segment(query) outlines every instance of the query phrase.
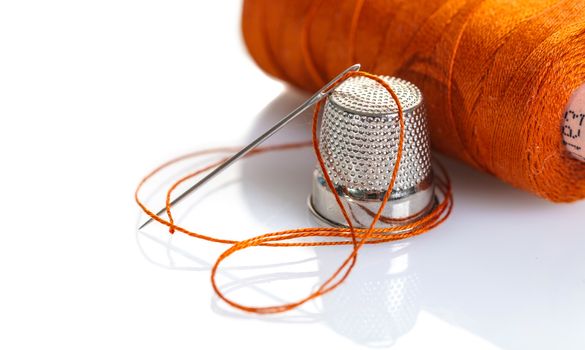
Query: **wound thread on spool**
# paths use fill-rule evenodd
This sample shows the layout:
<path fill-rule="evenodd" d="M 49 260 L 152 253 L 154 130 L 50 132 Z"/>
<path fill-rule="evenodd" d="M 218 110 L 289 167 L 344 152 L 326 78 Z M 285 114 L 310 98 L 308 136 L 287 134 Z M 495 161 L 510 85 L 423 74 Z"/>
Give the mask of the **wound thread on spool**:
<path fill-rule="evenodd" d="M 297 0 L 244 0 L 242 23 L 244 37 L 249 51 L 260 67 L 270 74 L 308 91 L 313 91 L 325 80 L 351 62 L 357 61 L 374 74 L 396 76 L 412 82 L 420 88 L 426 98 L 433 148 L 461 160 L 514 186 L 556 202 L 568 202 L 585 198 L 585 164 L 567 150 L 560 132 L 569 98 L 585 81 L 585 18 L 585 3 L 581 0 L 530 0 L 511 3 L 505 0 L 351 0 L 329 1 Z"/>

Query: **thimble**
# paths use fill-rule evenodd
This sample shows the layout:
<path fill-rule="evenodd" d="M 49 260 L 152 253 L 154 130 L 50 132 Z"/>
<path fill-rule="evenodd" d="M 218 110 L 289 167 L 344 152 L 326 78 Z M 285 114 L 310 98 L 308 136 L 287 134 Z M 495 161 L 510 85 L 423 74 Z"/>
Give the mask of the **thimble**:
<path fill-rule="evenodd" d="M 334 90 L 326 100 L 320 127 L 319 146 L 327 171 L 342 202 L 355 227 L 369 227 L 382 202 L 389 185 L 397 158 L 400 130 L 398 107 L 392 97 L 385 88 L 375 81 L 362 76 L 355 76 L 347 79 Z M 418 220 L 432 210 L 436 203 L 434 188 L 426 110 L 421 92 L 413 83 L 394 77 L 380 76 L 395 92 L 402 107 L 405 126 L 403 144 L 403 150 L 396 181 L 376 227 L 387 227 L 405 224 Z M 348 226 L 346 221 L 318 165 L 313 174 L 312 192 L 309 201 L 310 210 L 320 222 L 330 226 Z"/>

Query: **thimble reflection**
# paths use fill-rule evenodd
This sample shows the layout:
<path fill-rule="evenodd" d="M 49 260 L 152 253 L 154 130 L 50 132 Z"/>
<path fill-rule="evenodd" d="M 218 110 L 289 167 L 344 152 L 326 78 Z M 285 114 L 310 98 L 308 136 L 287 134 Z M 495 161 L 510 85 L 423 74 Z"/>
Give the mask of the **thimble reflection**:
<path fill-rule="evenodd" d="M 413 255 L 408 243 L 401 242 L 397 244 L 392 243 L 377 250 L 370 251 L 361 257 L 360 263 L 356 265 L 351 281 L 335 292 L 321 300 L 323 309 L 322 314 L 327 324 L 336 332 L 359 343 L 372 347 L 389 347 L 414 327 L 422 306 L 421 300 L 423 283 L 422 277 L 417 272 Z M 339 251 L 324 250 L 316 249 L 319 263 L 326 263 L 338 259 Z M 324 282 L 330 275 L 330 266 L 323 266 L 319 268 L 321 278 Z"/>
<path fill-rule="evenodd" d="M 356 227 L 368 227 L 379 208 L 391 180 L 398 149 L 400 126 L 397 105 L 390 95 L 379 83 L 362 76 L 350 77 L 333 91 L 325 103 L 320 130 L 320 149 L 329 175 L 342 202 Z M 398 78 L 382 76 L 396 94 L 402 107 L 405 125 L 403 151 L 395 184 L 386 206 L 376 226 L 385 227 L 408 223 L 417 220 L 432 210 L 436 202 L 434 191 L 429 135 L 426 113 L 421 92 L 414 84 Z M 345 226 L 346 222 L 327 184 L 319 167 L 313 173 L 312 193 L 308 203 L 311 211 L 322 223 L 332 226 Z"/>

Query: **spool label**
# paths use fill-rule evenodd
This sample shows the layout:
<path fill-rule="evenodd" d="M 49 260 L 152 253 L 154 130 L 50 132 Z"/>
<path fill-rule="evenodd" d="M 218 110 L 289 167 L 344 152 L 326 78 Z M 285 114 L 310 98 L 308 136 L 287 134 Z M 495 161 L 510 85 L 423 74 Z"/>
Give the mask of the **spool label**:
<path fill-rule="evenodd" d="M 585 162 L 585 85 L 582 85 L 572 96 L 568 104 L 564 114 L 562 130 L 563 143 L 565 144 L 567 150 L 576 158 Z"/>

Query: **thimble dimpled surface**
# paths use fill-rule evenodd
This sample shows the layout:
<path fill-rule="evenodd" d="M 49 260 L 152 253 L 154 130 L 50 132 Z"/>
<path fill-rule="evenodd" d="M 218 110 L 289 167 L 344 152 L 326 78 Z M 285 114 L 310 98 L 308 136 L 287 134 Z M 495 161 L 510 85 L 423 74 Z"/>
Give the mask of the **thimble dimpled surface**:
<path fill-rule="evenodd" d="M 320 147 L 329 173 L 336 186 L 346 187 L 356 196 L 371 196 L 377 194 L 383 195 L 389 185 L 396 158 L 398 147 L 400 128 L 397 105 L 388 92 L 375 81 L 360 76 L 348 79 L 335 90 L 327 101 L 322 119 Z M 383 76 L 383 78 L 395 92 L 402 106 L 405 123 L 405 132 L 403 152 L 398 175 L 393 192 L 393 197 L 412 191 L 418 185 L 424 182 L 431 174 L 430 144 L 425 109 L 420 91 L 415 85 L 401 79 Z"/>

